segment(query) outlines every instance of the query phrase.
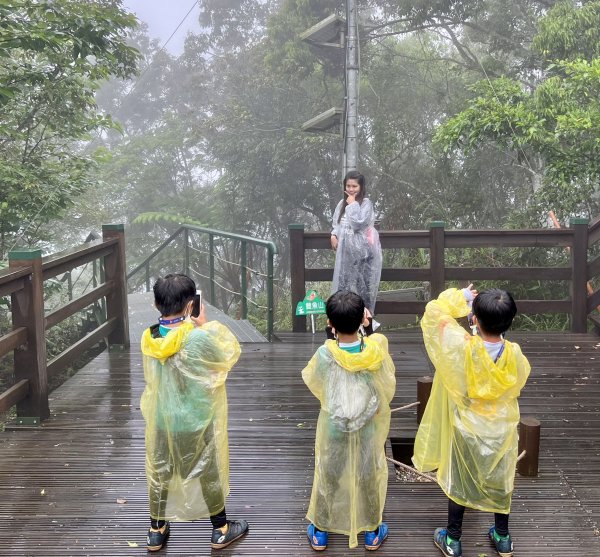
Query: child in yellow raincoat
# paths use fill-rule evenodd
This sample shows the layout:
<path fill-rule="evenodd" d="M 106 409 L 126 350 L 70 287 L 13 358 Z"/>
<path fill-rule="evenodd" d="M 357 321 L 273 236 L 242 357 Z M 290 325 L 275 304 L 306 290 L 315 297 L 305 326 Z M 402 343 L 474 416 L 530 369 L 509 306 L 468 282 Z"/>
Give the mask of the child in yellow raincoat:
<path fill-rule="evenodd" d="M 517 427 L 520 417 L 517 399 L 530 373 L 530 365 L 517 344 L 505 340 L 503 336 L 510 326 L 517 310 L 512 296 L 504 290 L 494 289 L 478 293 L 470 286 L 464 290 L 448 289 L 435 300 L 428 303 L 421 323 L 426 349 L 436 371 L 430 397 L 416 437 L 413 461 L 420 471 L 437 470 L 438 482 L 449 499 L 447 528 L 437 528 L 434 534 L 434 542 L 445 556 L 462 557 L 461 538 L 464 507 L 495 513 L 495 524 L 488 533 L 491 542 L 501 557 L 512 557 L 513 547 L 508 526 L 518 447 Z M 471 336 L 454 319 L 469 315 L 471 301 L 473 324 L 480 334 Z"/>
<path fill-rule="evenodd" d="M 217 549 L 225 547 L 247 532 L 247 521 L 226 520 L 225 499 L 229 492 L 229 463 L 227 425 L 227 401 L 225 383 L 228 372 L 241 356 L 239 343 L 229 329 L 216 321 L 206 322 L 203 305 L 197 318 L 191 316 L 196 288 L 193 279 L 181 274 L 171 274 L 158 279 L 154 287 L 155 306 L 161 313 L 160 322 L 145 331 L 141 342 L 146 386 L 141 399 L 141 409 L 146 422 L 146 472 L 150 505 L 151 526 L 147 538 L 148 551 L 159 551 L 170 534 L 170 521 L 186 521 L 209 517 L 213 527 L 210 547 Z"/>
<path fill-rule="evenodd" d="M 328 298 L 326 312 L 337 339 L 327 341 L 319 348 L 302 373 L 303 380 L 321 404 L 316 433 L 314 482 L 307 517 L 311 523 L 308 527 L 308 537 L 312 548 L 319 551 L 327 548 L 328 532 L 348 535 L 350 548 L 358 546 L 357 533 L 365 531 L 365 547 L 370 550 L 377 550 L 388 535 L 388 526 L 381 521 L 387 491 L 388 471 L 384 447 L 388 435 L 390 422 L 390 404 L 395 392 L 395 368 L 388 351 L 387 339 L 382 334 L 374 334 L 364 339 L 358 337 L 359 326 L 368 324 L 363 300 L 354 292 L 340 291 Z"/>

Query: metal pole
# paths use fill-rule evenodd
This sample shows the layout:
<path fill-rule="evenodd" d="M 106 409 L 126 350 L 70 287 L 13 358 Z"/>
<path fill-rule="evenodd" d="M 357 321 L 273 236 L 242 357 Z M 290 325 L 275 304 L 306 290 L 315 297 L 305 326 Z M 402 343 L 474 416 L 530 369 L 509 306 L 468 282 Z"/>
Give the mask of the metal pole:
<path fill-rule="evenodd" d="M 346 45 L 346 98 L 345 121 L 344 150 L 345 158 L 344 167 L 344 176 L 348 170 L 355 170 L 357 166 L 358 151 L 357 132 L 358 108 L 359 60 L 357 26 L 357 11 L 356 0 L 346 0 L 346 20 L 347 24 Z"/>

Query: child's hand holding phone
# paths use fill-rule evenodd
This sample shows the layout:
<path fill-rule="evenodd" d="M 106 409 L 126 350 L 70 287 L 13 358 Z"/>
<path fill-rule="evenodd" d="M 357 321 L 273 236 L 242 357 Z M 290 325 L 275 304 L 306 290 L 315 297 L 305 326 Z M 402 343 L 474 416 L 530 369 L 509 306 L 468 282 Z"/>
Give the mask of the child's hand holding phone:
<path fill-rule="evenodd" d="M 194 301 L 190 317 L 193 323 L 197 326 L 201 326 L 207 322 L 204 305 L 202 302 L 202 292 L 198 289 L 194 297 Z"/>

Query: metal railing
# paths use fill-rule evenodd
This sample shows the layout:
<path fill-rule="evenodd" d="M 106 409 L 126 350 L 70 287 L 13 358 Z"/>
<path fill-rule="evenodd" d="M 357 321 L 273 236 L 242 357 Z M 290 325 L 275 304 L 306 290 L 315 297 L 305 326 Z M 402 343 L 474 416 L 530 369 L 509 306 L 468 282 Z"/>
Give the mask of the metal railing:
<path fill-rule="evenodd" d="M 239 299 L 240 305 L 239 315 L 243 319 L 247 319 L 249 305 L 266 311 L 267 337 L 270 342 L 273 338 L 274 316 L 274 256 L 278 253 L 276 245 L 270 241 L 234 233 L 191 225 L 183 225 L 159 245 L 157 249 L 127 274 L 128 281 L 143 271 L 145 291 L 151 291 L 151 263 L 159 258 L 169 246 L 170 250 L 177 242 L 181 242 L 182 272 L 193 277 L 199 277 L 208 287 L 208 299 L 211 305 L 218 307 L 217 296 L 217 287 L 231 298 Z M 266 306 L 258 304 L 249 294 L 249 282 L 257 278 L 261 280 L 266 288 L 267 298 Z M 266 270 L 254 269 L 249 263 L 249 251 L 252 246 L 266 251 Z M 235 257 L 239 256 L 239 262 L 224 256 L 224 248 L 219 253 L 223 240 L 230 240 L 240 248 L 234 251 Z M 206 240 L 204 244 L 198 242 L 194 245 L 193 239 L 198 235 Z M 172 256 L 167 264 L 160 264 L 173 272 Z M 220 274 L 221 281 L 217 280 L 217 274 Z M 204 273 L 199 268 L 205 268 Z"/>

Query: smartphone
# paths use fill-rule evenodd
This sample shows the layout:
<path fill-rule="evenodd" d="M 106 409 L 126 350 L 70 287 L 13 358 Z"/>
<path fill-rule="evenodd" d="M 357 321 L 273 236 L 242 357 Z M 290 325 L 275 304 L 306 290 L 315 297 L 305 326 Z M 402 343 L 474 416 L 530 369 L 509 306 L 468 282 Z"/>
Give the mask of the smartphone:
<path fill-rule="evenodd" d="M 196 318 L 199 317 L 202 305 L 202 294 L 201 290 L 197 290 L 195 295 L 194 297 L 194 301 L 191 315 Z"/>

